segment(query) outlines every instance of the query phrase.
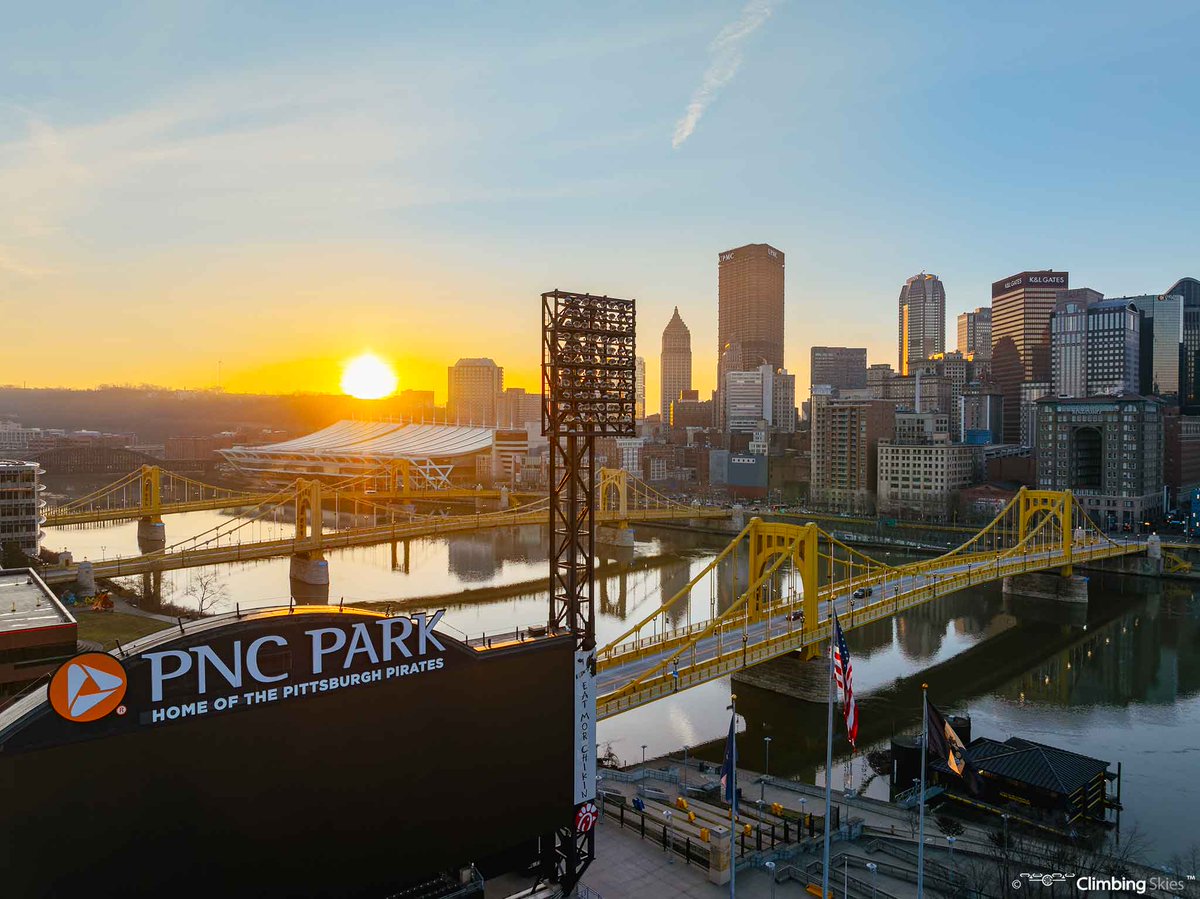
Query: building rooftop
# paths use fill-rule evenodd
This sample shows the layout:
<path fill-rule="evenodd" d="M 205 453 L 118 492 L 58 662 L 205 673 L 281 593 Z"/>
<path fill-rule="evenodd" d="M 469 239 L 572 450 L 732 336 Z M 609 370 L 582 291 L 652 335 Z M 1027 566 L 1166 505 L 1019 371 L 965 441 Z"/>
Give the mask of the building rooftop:
<path fill-rule="evenodd" d="M 1069 795 L 1092 781 L 1096 776 L 1107 772 L 1109 762 L 1017 737 L 1011 737 L 1003 743 L 985 738 L 974 740 L 967 749 L 968 760 L 977 770 L 1064 795 Z"/>
<path fill-rule="evenodd" d="M 1122 401 L 1144 401 L 1162 405 L 1163 401 L 1155 397 L 1127 393 L 1123 394 L 1101 395 L 1084 397 L 1046 396 L 1036 400 L 1038 405 L 1048 404 L 1065 405 L 1090 405 L 1109 404 Z"/>
<path fill-rule="evenodd" d="M 27 569 L 0 570 L 0 635 L 74 625 L 75 619 L 36 574 Z"/>

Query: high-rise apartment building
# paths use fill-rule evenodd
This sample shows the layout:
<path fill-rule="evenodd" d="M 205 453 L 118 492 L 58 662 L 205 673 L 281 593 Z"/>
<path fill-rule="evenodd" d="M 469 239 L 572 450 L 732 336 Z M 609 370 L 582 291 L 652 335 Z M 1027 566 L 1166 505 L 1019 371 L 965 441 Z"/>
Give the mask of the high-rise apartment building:
<path fill-rule="evenodd" d="M 637 355 L 635 367 L 635 421 L 643 421 L 646 416 L 646 362 L 644 357 Z"/>
<path fill-rule="evenodd" d="M 717 406 L 722 416 L 725 404 L 720 394 L 724 387 L 726 373 L 732 371 L 752 371 L 766 364 L 774 371 L 784 367 L 784 252 L 765 244 L 752 244 L 719 253 L 718 266 L 718 343 Z M 722 417 L 720 427 L 726 426 Z"/>
<path fill-rule="evenodd" d="M 815 393 L 811 399 L 811 464 L 810 497 L 815 506 L 836 511 L 870 513 L 874 511 L 877 480 L 877 453 L 879 440 L 891 438 L 894 432 L 896 403 L 882 400 L 862 400 L 841 398 Z"/>
<path fill-rule="evenodd" d="M 992 378 L 1004 398 L 1004 443 L 1017 443 L 1020 439 L 1021 405 L 1021 384 L 1028 382 L 1050 382 L 1050 321 L 1059 291 L 1069 289 L 1069 273 L 1044 270 L 1023 272 L 992 283 Z"/>
<path fill-rule="evenodd" d="M 864 389 L 867 385 L 867 348 L 812 346 L 810 353 L 810 385 L 828 385 L 836 390 L 851 389 Z"/>
<path fill-rule="evenodd" d="M 773 431 L 790 433 L 796 430 L 795 397 L 795 376 L 784 370 L 772 371 L 770 366 L 764 365 L 753 371 L 727 373 L 724 395 L 726 406 L 725 413 L 726 429 L 732 432 L 751 432 L 759 430 L 759 423 L 765 421 Z"/>
<path fill-rule="evenodd" d="M 970 354 L 977 359 L 991 359 L 992 340 L 991 333 L 992 311 L 990 307 L 979 307 L 972 311 L 960 313 L 957 318 L 957 350 L 965 355 Z"/>
<path fill-rule="evenodd" d="M 493 426 L 497 423 L 498 399 L 503 390 L 503 369 L 490 358 L 462 358 L 448 369 L 448 393 L 447 418 L 449 422 Z"/>
<path fill-rule="evenodd" d="M 678 399 L 683 391 L 692 389 L 692 356 L 690 340 L 690 331 L 682 319 L 676 306 L 672 316 L 663 332 L 660 361 L 661 391 L 660 413 L 663 424 L 669 423 L 671 403 Z"/>
<path fill-rule="evenodd" d="M 0 534 L 0 542 L 15 542 L 27 556 L 37 556 L 40 548 L 41 526 L 45 520 L 43 512 L 46 503 L 41 496 L 43 489 L 39 476 L 45 472 L 35 462 L 0 460 L 0 517 L 3 521 L 3 530 Z"/>
<path fill-rule="evenodd" d="M 913 365 L 927 361 L 934 354 L 945 352 L 945 292 L 943 284 L 936 275 L 922 272 L 909 278 L 900 292 L 898 307 L 899 374 L 903 376 L 911 374 Z"/>

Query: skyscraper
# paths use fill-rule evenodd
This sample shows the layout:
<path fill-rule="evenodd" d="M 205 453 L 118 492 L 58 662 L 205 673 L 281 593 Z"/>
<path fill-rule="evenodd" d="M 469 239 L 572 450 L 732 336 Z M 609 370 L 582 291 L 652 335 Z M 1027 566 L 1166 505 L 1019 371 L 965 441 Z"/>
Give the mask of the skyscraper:
<path fill-rule="evenodd" d="M 1190 277 L 1180 279 L 1166 291 L 1166 295 L 1183 297 L 1183 332 L 1184 354 L 1182 378 L 1184 398 L 1182 404 L 1195 414 L 1200 403 L 1200 281 Z"/>
<path fill-rule="evenodd" d="M 1088 308 L 1103 299 L 1103 294 L 1090 288 L 1076 288 L 1059 291 L 1051 321 L 1051 376 L 1052 392 L 1054 396 L 1077 397 L 1087 396 Z"/>
<path fill-rule="evenodd" d="M 448 369 L 448 394 L 447 417 L 449 422 L 456 423 L 495 426 L 497 422 L 497 400 L 503 389 L 503 369 L 490 358 L 462 358 Z"/>
<path fill-rule="evenodd" d="M 1058 397 L 1084 397 L 1102 395 L 1136 394 L 1139 388 L 1140 368 L 1141 313 L 1129 300 L 1104 300 L 1101 293 L 1088 288 L 1061 291 L 1051 322 L 1052 387 L 1051 394 Z"/>
<path fill-rule="evenodd" d="M 664 425 L 669 424 L 671 403 L 679 398 L 682 391 L 691 390 L 692 360 L 689 329 L 683 321 L 676 305 L 672 317 L 663 331 L 660 363 L 661 387 L 661 399 L 660 404 L 661 420 Z"/>
<path fill-rule="evenodd" d="M 1141 350 L 1139 392 L 1146 395 L 1158 396 L 1174 404 L 1181 404 L 1181 397 L 1185 397 L 1187 376 L 1185 342 L 1185 301 L 1183 296 L 1176 294 L 1127 296 L 1119 299 L 1134 305 L 1141 314 Z"/>
<path fill-rule="evenodd" d="M 1044 270 L 1022 272 L 992 284 L 992 377 L 1004 398 L 1004 443 L 1018 443 L 1021 438 L 1021 384 L 1028 382 L 1049 383 L 1051 378 L 1050 353 L 1050 321 L 1059 291 L 1069 288 L 1069 273 Z"/>
<path fill-rule="evenodd" d="M 957 319 L 957 350 L 965 355 L 972 354 L 975 359 L 991 359 L 991 321 L 992 311 L 990 307 L 979 307 L 972 311 L 960 313 Z"/>
<path fill-rule="evenodd" d="M 776 370 L 784 368 L 784 253 L 766 244 L 752 244 L 719 253 L 718 267 L 718 344 L 717 407 L 721 417 L 720 426 L 724 427 L 724 403 L 721 395 L 726 381 L 726 373 L 732 371 L 753 371 L 765 364 Z"/>
<path fill-rule="evenodd" d="M 912 374 L 911 367 L 924 362 L 932 356 L 945 351 L 945 292 L 943 284 L 936 275 L 922 272 L 909 278 L 902 289 L 898 300 L 898 317 L 899 375 L 904 376 Z"/>

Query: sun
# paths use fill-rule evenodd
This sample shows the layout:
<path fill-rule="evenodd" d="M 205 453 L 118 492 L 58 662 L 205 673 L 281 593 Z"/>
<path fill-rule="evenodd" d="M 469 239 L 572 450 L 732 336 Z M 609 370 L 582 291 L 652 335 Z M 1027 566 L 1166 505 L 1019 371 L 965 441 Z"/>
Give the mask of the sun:
<path fill-rule="evenodd" d="M 380 399 L 395 393 L 398 383 L 397 375 L 386 361 L 372 353 L 366 352 L 347 361 L 343 369 L 341 388 L 344 393 L 359 399 Z"/>

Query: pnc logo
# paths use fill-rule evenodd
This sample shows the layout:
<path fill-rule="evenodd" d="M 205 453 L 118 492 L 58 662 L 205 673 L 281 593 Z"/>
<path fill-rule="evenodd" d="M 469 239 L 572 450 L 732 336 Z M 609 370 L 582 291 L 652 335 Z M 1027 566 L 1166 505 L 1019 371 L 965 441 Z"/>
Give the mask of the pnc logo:
<path fill-rule="evenodd" d="M 77 655 L 62 665 L 55 673 L 49 685 L 49 697 L 52 707 L 61 717 L 74 722 L 88 722 L 97 720 L 118 709 L 126 691 L 127 681 L 125 670 L 119 661 L 107 653 L 90 652 Z"/>

